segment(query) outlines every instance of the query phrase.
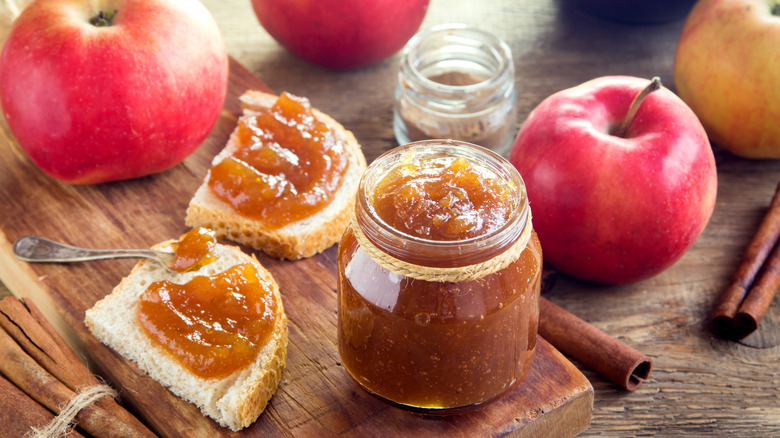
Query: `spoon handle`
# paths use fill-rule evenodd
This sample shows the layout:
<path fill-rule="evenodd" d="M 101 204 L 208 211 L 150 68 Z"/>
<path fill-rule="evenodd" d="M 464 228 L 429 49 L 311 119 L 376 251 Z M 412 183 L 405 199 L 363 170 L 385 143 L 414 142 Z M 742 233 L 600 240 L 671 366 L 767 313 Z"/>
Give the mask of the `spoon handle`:
<path fill-rule="evenodd" d="M 143 258 L 157 261 L 166 264 L 172 262 L 174 254 L 146 249 L 91 249 L 81 248 L 57 242 L 38 236 L 23 236 L 13 243 L 13 253 L 18 259 L 28 262 L 75 262 L 124 258 Z"/>

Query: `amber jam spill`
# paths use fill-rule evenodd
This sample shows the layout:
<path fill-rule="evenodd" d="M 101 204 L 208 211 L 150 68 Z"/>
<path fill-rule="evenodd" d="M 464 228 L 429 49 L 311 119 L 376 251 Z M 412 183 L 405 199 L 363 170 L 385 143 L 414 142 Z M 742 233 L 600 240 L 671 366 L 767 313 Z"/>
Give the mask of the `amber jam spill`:
<path fill-rule="evenodd" d="M 330 203 L 342 182 L 348 163 L 348 157 L 343 144 L 326 124 L 315 118 L 309 100 L 283 93 L 272 107 L 258 115 L 241 119 L 238 128 L 238 141 L 241 147 L 233 154 L 212 167 L 208 185 L 214 193 L 241 214 L 261 222 L 267 229 L 276 229 L 316 214 Z"/>
<path fill-rule="evenodd" d="M 196 270 L 216 260 L 213 250 L 216 245 L 216 239 L 214 231 L 201 228 L 196 228 L 189 231 L 180 237 L 179 241 L 173 244 L 172 248 L 175 253 L 175 259 L 171 268 L 176 271 L 181 273 Z"/>
<path fill-rule="evenodd" d="M 390 171 L 377 185 L 373 205 L 376 214 L 391 227 L 408 235 L 434 240 L 461 240 L 484 235 L 498 229 L 506 223 L 512 207 L 508 199 L 507 183 L 468 161 L 463 156 L 455 159 L 431 158 L 422 162 L 402 163 Z"/>
<path fill-rule="evenodd" d="M 339 351 L 343 365 L 353 379 L 375 396 L 408 410 L 435 415 L 457 413 L 474 409 L 502 397 L 520 384 L 531 367 L 536 345 L 542 256 L 540 243 L 533 231 L 518 258 L 494 273 L 461 281 L 430 281 L 390 271 L 390 266 L 369 256 L 350 226 L 344 234 L 338 248 L 339 289 L 338 302 L 338 329 Z M 358 228 L 373 245 L 398 259 L 422 267 L 461 267 L 495 259 L 519 240 L 530 214 L 524 184 L 515 169 L 500 156 L 465 143 L 437 140 L 410 144 L 375 159 L 362 178 L 356 210 Z"/>
<path fill-rule="evenodd" d="M 277 304 L 268 279 L 259 277 L 257 269 L 250 263 L 234 266 L 214 276 L 197 276 L 182 286 L 166 280 L 152 283 L 140 297 L 138 320 L 148 335 L 167 350 L 186 368 L 200 377 L 211 378 L 225 376 L 252 363 L 266 340 L 272 332 L 277 318 Z"/>

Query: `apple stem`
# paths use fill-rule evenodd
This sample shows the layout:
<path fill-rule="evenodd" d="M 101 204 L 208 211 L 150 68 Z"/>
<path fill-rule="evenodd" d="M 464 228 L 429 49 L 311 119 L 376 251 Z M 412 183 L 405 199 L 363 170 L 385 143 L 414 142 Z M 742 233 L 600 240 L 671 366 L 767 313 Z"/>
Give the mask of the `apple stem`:
<path fill-rule="evenodd" d="M 651 93 L 661 88 L 661 80 L 658 76 L 652 78 L 650 84 L 640 91 L 635 97 L 629 106 L 629 110 L 619 126 L 613 131 L 612 135 L 624 138 L 627 133 L 628 129 L 644 99 Z"/>
<path fill-rule="evenodd" d="M 107 27 L 112 25 L 116 14 L 118 10 L 108 11 L 103 11 L 101 10 L 94 16 L 88 21 L 92 24 L 97 27 Z"/>

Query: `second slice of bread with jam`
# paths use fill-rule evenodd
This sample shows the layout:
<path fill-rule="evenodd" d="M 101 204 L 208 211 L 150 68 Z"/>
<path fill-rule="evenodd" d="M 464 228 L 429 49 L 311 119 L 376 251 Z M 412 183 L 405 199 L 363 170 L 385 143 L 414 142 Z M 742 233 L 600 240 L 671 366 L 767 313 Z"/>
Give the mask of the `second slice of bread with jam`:
<path fill-rule="evenodd" d="M 236 431 L 248 426 L 259 417 L 276 391 L 285 366 L 288 337 L 287 320 L 278 286 L 272 276 L 254 257 L 243 252 L 236 246 L 217 244 L 213 251 L 216 260 L 193 271 L 181 273 L 173 272 L 152 261 L 140 261 L 112 292 L 86 311 L 85 324 L 97 339 L 137 365 L 150 376 L 181 398 L 198 406 L 202 412 L 222 425 Z M 247 365 L 219 376 L 201 375 L 191 369 L 149 334 L 141 321 L 144 295 L 153 284 L 165 281 L 181 285 L 197 279 L 211 278 L 232 268 L 251 265 L 260 284 L 275 303 L 275 316 L 263 343 L 256 346 L 256 357 L 249 356 Z M 172 251 L 177 241 L 169 241 L 153 246 L 155 250 Z M 225 291 L 218 288 L 205 291 L 211 296 L 225 295 Z M 174 336 L 189 337 L 185 332 Z M 229 352 L 238 347 L 226 347 Z"/>
<path fill-rule="evenodd" d="M 325 207 L 311 215 L 278 228 L 267 227 L 263 222 L 239 213 L 232 206 L 216 195 L 209 186 L 210 170 L 203 183 L 195 193 L 188 206 L 185 222 L 189 227 L 205 227 L 215 230 L 218 237 L 231 240 L 251 248 L 261 250 L 273 257 L 293 260 L 312 256 L 330 247 L 338 241 L 351 218 L 359 182 L 367 163 L 360 146 L 353 134 L 331 117 L 315 109 L 311 109 L 315 118 L 326 125 L 343 146 L 343 150 L 348 158 L 348 164 L 335 195 Z M 257 91 L 248 91 L 240 97 L 245 112 L 239 122 L 271 108 L 277 101 L 278 96 Z M 231 134 L 226 146 L 213 160 L 212 166 L 232 155 L 242 146 L 239 137 L 239 126 Z"/>

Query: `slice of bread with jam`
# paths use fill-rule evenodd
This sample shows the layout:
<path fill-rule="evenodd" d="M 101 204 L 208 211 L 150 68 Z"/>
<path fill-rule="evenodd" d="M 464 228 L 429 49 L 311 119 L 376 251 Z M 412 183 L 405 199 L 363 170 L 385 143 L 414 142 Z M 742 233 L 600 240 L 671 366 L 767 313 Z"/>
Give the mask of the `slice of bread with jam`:
<path fill-rule="evenodd" d="M 236 431 L 246 427 L 257 420 L 276 391 L 285 365 L 288 339 L 287 320 L 277 284 L 269 272 L 252 256 L 248 255 L 235 246 L 217 244 L 212 251 L 217 259 L 193 271 L 181 273 L 171 271 L 152 261 L 140 261 L 113 291 L 86 312 L 85 323 L 90 332 L 100 341 L 137 365 L 143 371 L 181 398 L 198 406 L 202 412 L 224 426 Z M 274 304 L 266 308 L 272 317 L 264 328 L 264 342 L 254 346 L 255 356 L 248 356 L 248 364 L 228 373 L 214 377 L 194 371 L 160 342 L 151 336 L 140 320 L 143 296 L 153 283 L 166 281 L 183 286 L 197 277 L 210 278 L 235 267 L 243 267 L 251 264 L 252 277 L 262 289 L 266 302 Z M 171 251 L 174 240 L 155 245 L 153 249 Z M 204 293 L 208 299 L 210 294 L 220 295 L 230 288 L 215 288 Z M 227 344 L 222 351 L 230 351 L 234 344 Z M 216 307 L 205 305 L 206 312 Z M 182 337 L 190 335 L 181 332 Z"/>
<path fill-rule="evenodd" d="M 332 118 L 312 107 L 312 115 L 330 130 L 346 156 L 348 164 L 332 197 L 324 207 L 308 216 L 277 228 L 267 226 L 263 221 L 240 213 L 230 203 L 219 197 L 209 185 L 211 169 L 189 203 L 185 223 L 191 227 L 205 227 L 216 231 L 218 237 L 234 241 L 251 248 L 261 250 L 273 257 L 293 260 L 308 257 L 323 251 L 338 241 L 351 218 L 359 182 L 367 164 L 360 145 L 353 134 Z M 239 132 L 241 123 L 274 106 L 279 96 L 256 91 L 248 91 L 240 97 L 245 112 L 223 150 L 213 159 L 212 167 L 231 156 L 241 147 L 248 147 L 241 141 Z M 277 149 L 284 148 L 285 144 L 277 144 Z M 270 214 L 280 214 L 283 212 L 271 212 Z M 289 150 L 280 153 L 288 154 Z"/>

